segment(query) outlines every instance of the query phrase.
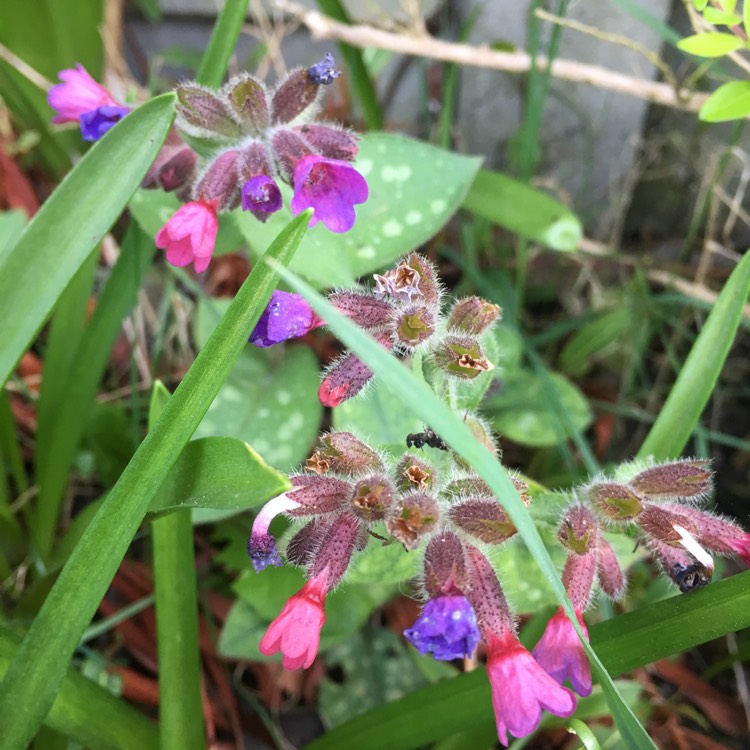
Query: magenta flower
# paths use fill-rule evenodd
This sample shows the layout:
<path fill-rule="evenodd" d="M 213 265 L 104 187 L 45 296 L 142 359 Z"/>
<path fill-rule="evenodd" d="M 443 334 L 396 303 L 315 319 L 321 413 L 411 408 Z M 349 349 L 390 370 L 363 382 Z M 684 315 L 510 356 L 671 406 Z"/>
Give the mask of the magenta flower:
<path fill-rule="evenodd" d="M 750 533 L 747 533 L 736 539 L 731 539 L 727 540 L 727 543 L 743 561 L 750 568 Z"/>
<path fill-rule="evenodd" d="M 253 524 L 251 535 L 248 541 L 247 548 L 254 570 L 258 573 L 270 565 L 278 567 L 284 563 L 276 550 L 275 539 L 269 532 L 269 527 L 272 520 L 278 515 L 296 508 L 300 507 L 300 503 L 296 502 L 292 497 L 297 488 L 293 488 L 290 492 L 279 495 L 266 503 L 256 517 Z"/>
<path fill-rule="evenodd" d="M 76 69 L 64 69 L 58 74 L 63 83 L 53 86 L 48 93 L 48 104 L 58 112 L 51 122 L 57 124 L 72 122 L 78 122 L 83 114 L 91 112 L 101 107 L 118 105 L 107 90 L 93 79 L 80 63 L 76 63 Z"/>
<path fill-rule="evenodd" d="M 259 647 L 260 652 L 269 656 L 281 650 L 283 656 L 282 663 L 285 669 L 292 670 L 309 667 L 316 657 L 320 639 L 320 632 L 325 621 L 325 599 L 327 588 L 328 568 L 325 568 L 319 575 L 307 582 L 303 588 L 289 599 L 278 616 L 270 625 L 260 642 Z"/>
<path fill-rule="evenodd" d="M 250 212 L 274 213 L 282 207 L 282 195 L 275 181 L 267 175 L 260 174 L 245 182 L 241 192 L 241 201 L 242 209 Z"/>
<path fill-rule="evenodd" d="M 589 662 L 580 640 L 564 610 L 560 608 L 549 621 L 542 637 L 531 653 L 537 662 L 560 686 L 568 679 L 576 693 L 582 697 L 590 695 L 592 691 L 592 680 Z M 578 620 L 588 640 L 588 633 L 580 610 L 575 610 Z"/>
<path fill-rule="evenodd" d="M 314 213 L 308 226 L 313 226 L 320 221 L 332 232 L 341 233 L 351 230 L 356 217 L 353 205 L 365 202 L 368 197 L 368 186 L 363 176 L 354 169 L 348 162 L 326 158 L 318 155 L 307 155 L 298 162 L 294 171 L 294 193 L 291 203 L 291 209 L 294 216 L 308 208 L 314 208 Z"/>
<path fill-rule="evenodd" d="M 215 245 L 218 228 L 217 205 L 215 201 L 194 201 L 183 205 L 156 234 L 156 246 L 166 250 L 166 256 L 169 263 L 178 267 L 187 266 L 192 262 L 197 273 L 205 271 L 209 264 Z"/>
<path fill-rule="evenodd" d="M 130 108 L 114 105 L 105 105 L 88 112 L 83 113 L 80 117 L 80 126 L 83 139 L 87 141 L 97 141 L 109 130 L 126 115 L 130 112 Z"/>
<path fill-rule="evenodd" d="M 428 601 L 413 626 L 403 631 L 404 635 L 422 655 L 432 652 L 435 659 L 447 661 L 471 655 L 476 647 L 480 637 L 475 612 L 467 598 L 459 594 L 453 595 L 439 596 Z"/>
<path fill-rule="evenodd" d="M 277 290 L 274 291 L 268 304 L 250 336 L 249 341 L 259 348 L 269 347 L 287 340 L 304 336 L 310 331 L 324 324 L 301 295 Z"/>
<path fill-rule="evenodd" d="M 491 684 L 493 709 L 495 713 L 498 737 L 503 746 L 508 746 L 508 732 L 515 737 L 526 737 L 538 727 L 543 708 L 560 717 L 569 717 L 576 709 L 576 699 L 572 691 L 561 686 L 546 673 L 510 630 L 500 637 L 489 631 L 485 633 L 488 649 L 487 672 Z"/>

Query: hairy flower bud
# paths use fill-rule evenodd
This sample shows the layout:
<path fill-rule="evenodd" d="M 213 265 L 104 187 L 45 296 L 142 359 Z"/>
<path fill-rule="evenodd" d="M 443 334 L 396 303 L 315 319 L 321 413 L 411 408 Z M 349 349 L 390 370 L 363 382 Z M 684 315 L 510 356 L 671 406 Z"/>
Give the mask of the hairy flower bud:
<path fill-rule="evenodd" d="M 200 137 L 219 137 L 229 139 L 235 139 L 241 136 L 240 128 L 233 118 L 229 105 L 224 99 L 211 90 L 193 83 L 179 85 L 176 90 L 177 100 L 178 127 L 193 135 Z"/>
<path fill-rule="evenodd" d="M 683 546 L 684 535 L 682 529 L 694 536 L 699 532 L 692 521 L 680 512 L 675 512 L 674 508 L 669 508 L 652 503 L 644 503 L 642 511 L 637 520 L 638 525 L 645 534 L 654 539 L 671 546 Z"/>
<path fill-rule="evenodd" d="M 467 545 L 467 572 L 469 584 L 467 595 L 477 615 L 479 626 L 485 638 L 492 633 L 499 635 L 516 632 L 515 624 L 501 586 L 494 569 L 483 553 L 474 546 Z"/>
<path fill-rule="evenodd" d="M 379 455 L 371 448 L 362 441 L 349 432 L 334 432 L 320 436 L 318 443 L 312 457 L 308 460 L 305 466 L 306 470 L 322 474 L 330 471 L 351 476 L 355 476 L 374 471 L 383 471 L 385 467 Z"/>
<path fill-rule="evenodd" d="M 283 180 L 293 185 L 294 172 L 297 165 L 304 157 L 313 154 L 313 150 L 299 133 L 287 128 L 274 131 L 271 141 L 275 156 L 276 165 Z"/>
<path fill-rule="evenodd" d="M 386 526 L 390 534 L 397 540 L 402 543 L 407 550 L 416 549 L 420 544 L 425 535 L 431 532 L 435 527 L 439 518 L 439 508 L 436 500 L 432 496 L 422 492 L 411 492 L 401 496 L 397 503 L 391 509 L 386 520 Z"/>
<path fill-rule="evenodd" d="M 597 569 L 598 553 L 596 545 L 587 554 L 581 554 L 574 552 L 569 553 L 562 574 L 562 582 L 575 609 L 581 611 L 585 610 L 589 602 Z"/>
<path fill-rule="evenodd" d="M 341 580 L 349 565 L 352 555 L 356 548 L 361 527 L 359 520 L 348 512 L 340 515 L 325 529 L 317 549 L 312 556 L 312 561 L 308 572 L 311 578 L 316 576 L 328 568 L 328 576 L 327 583 L 329 592 Z"/>
<path fill-rule="evenodd" d="M 435 364 L 446 373 L 462 379 L 473 379 L 483 372 L 494 370 L 494 365 L 485 358 L 480 345 L 478 341 L 468 336 L 455 336 L 451 335 L 444 338 L 438 345 L 433 354 Z"/>
<path fill-rule="evenodd" d="M 348 482 L 332 477 L 303 474 L 290 477 L 293 486 L 297 488 L 291 497 L 301 506 L 288 514 L 300 517 L 332 512 L 343 508 L 351 499 L 353 492 L 353 486 Z"/>
<path fill-rule="evenodd" d="M 165 143 L 143 179 L 140 186 L 145 189 L 161 188 L 167 191 L 179 190 L 187 185 L 194 177 L 197 161 L 197 155 L 180 137 L 173 127 L 169 133 Z"/>
<path fill-rule="evenodd" d="M 642 499 L 627 485 L 611 482 L 595 483 L 586 489 L 586 493 L 590 502 L 610 521 L 631 521 L 639 515 L 642 509 Z"/>
<path fill-rule="evenodd" d="M 360 480 L 356 483 L 352 500 L 352 511 L 365 521 L 369 523 L 382 520 L 393 502 L 394 496 L 394 489 L 387 476 L 376 474 Z"/>
<path fill-rule="evenodd" d="M 419 274 L 419 290 L 422 302 L 439 308 L 440 298 L 440 286 L 436 270 L 432 264 L 423 256 L 417 253 L 412 253 L 401 263 Z"/>
<path fill-rule="evenodd" d="M 407 453 L 402 458 L 396 468 L 395 475 L 397 479 L 397 489 L 403 492 L 409 490 L 428 490 L 433 489 L 436 483 L 436 478 L 435 469 L 427 462 L 411 454 Z"/>
<path fill-rule="evenodd" d="M 455 533 L 448 531 L 444 531 L 431 539 L 425 550 L 423 584 L 430 597 L 463 593 L 467 587 L 467 576 L 464 545 Z"/>
<path fill-rule="evenodd" d="M 288 541 L 285 552 L 286 558 L 289 563 L 300 566 L 306 566 L 310 563 L 312 554 L 317 548 L 324 533 L 324 529 L 334 522 L 332 517 L 322 519 L 313 519 L 300 528 Z"/>
<path fill-rule="evenodd" d="M 229 81 L 222 90 L 231 105 L 237 119 L 241 123 L 244 130 L 251 135 L 261 135 L 270 126 L 268 91 L 265 85 L 248 73 L 243 72 Z"/>
<path fill-rule="evenodd" d="M 564 516 L 558 530 L 558 539 L 566 548 L 579 555 L 587 555 L 595 550 L 598 540 L 598 524 L 594 515 L 586 506 L 576 504 L 569 507 Z"/>
<path fill-rule="evenodd" d="M 662 506 L 667 511 L 675 514 L 691 524 L 691 528 L 699 543 L 712 552 L 727 556 L 732 556 L 740 553 L 743 541 L 749 536 L 740 525 L 728 519 L 709 512 L 700 510 L 689 505 L 670 504 Z"/>
<path fill-rule="evenodd" d="M 219 210 L 230 210 L 239 205 L 240 197 L 240 186 L 238 182 L 238 163 L 240 156 L 240 152 L 236 150 L 228 150 L 217 156 L 204 172 L 194 188 L 194 199 L 201 201 L 213 201 L 217 202 Z"/>
<path fill-rule="evenodd" d="M 631 486 L 639 493 L 651 499 L 686 498 L 700 499 L 710 493 L 713 487 L 713 474 L 710 460 L 696 460 L 691 459 L 653 466 L 638 474 L 630 481 Z"/>
<path fill-rule="evenodd" d="M 273 94 L 271 104 L 271 116 L 274 124 L 290 122 L 317 103 L 318 96 L 321 91 L 321 82 L 313 79 L 307 69 L 297 69 L 290 72 L 280 83 Z"/>
<path fill-rule="evenodd" d="M 417 347 L 431 337 L 435 331 L 435 317 L 432 311 L 426 307 L 413 305 L 407 307 L 400 312 L 395 321 L 395 332 L 398 343 L 409 348 Z"/>
<path fill-rule="evenodd" d="M 453 505 L 449 511 L 450 520 L 464 531 L 482 541 L 491 544 L 500 544 L 518 532 L 515 526 L 498 502 L 493 499 L 470 499 Z"/>
<path fill-rule="evenodd" d="M 476 296 L 470 296 L 456 301 L 448 317 L 447 328 L 448 332 L 479 335 L 491 327 L 500 317 L 502 312 L 500 307 Z"/>
<path fill-rule="evenodd" d="M 450 481 L 443 490 L 443 494 L 448 500 L 453 500 L 466 497 L 471 497 L 492 498 L 493 494 L 491 489 L 482 479 L 477 476 L 470 476 Z"/>
<path fill-rule="evenodd" d="M 338 310 L 342 312 L 360 327 L 369 330 L 379 328 L 389 324 L 392 319 L 394 307 L 391 303 L 382 299 L 377 299 L 371 295 L 348 291 L 341 291 L 329 294 L 328 299 Z"/>
<path fill-rule="evenodd" d="M 615 600 L 619 600 L 625 592 L 625 582 L 622 570 L 614 550 L 607 540 L 600 536 L 597 547 L 598 558 L 597 565 L 597 571 L 599 583 L 605 594 Z"/>
<path fill-rule="evenodd" d="M 358 152 L 358 135 L 337 126 L 328 124 L 305 124 L 292 128 L 297 132 L 317 151 L 326 158 L 348 161 L 354 161 Z"/>

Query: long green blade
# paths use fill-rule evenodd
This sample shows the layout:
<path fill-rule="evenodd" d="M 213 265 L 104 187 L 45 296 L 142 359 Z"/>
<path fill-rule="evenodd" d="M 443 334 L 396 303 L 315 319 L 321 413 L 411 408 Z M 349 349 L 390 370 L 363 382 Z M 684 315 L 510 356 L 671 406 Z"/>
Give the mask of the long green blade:
<path fill-rule="evenodd" d="M 218 88 L 223 81 L 231 55 L 237 42 L 247 12 L 249 0 L 227 0 L 216 22 L 207 48 L 203 56 L 197 75 L 198 82 L 212 88 Z"/>
<path fill-rule="evenodd" d="M 151 100 L 127 116 L 101 139 L 69 174 L 41 208 L 24 232 L 17 244 L 0 265 L 0 319 L 2 323 L 2 344 L 0 348 L 0 383 L 4 383 L 52 309 L 60 295 L 88 256 L 119 216 L 158 152 L 172 123 L 175 95 L 170 93 Z"/>
<path fill-rule="evenodd" d="M 259 263 L 244 283 L 224 316 L 164 409 L 154 428 L 144 440 L 79 541 L 44 603 L 0 686 L 0 725 L 3 729 L 3 750 L 22 750 L 31 739 L 49 709 L 78 642 L 106 591 L 153 497 L 208 409 L 245 345 L 274 288 L 277 277 L 267 264 Z M 267 255 L 284 264 L 289 262 L 305 232 L 310 216 L 309 209 L 292 221 L 269 248 Z"/>

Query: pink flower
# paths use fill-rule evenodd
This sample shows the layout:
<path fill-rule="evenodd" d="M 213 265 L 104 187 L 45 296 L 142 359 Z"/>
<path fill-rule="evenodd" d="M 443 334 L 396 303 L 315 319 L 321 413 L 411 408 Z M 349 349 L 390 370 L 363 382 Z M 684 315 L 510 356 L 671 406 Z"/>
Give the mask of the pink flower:
<path fill-rule="evenodd" d="M 569 717 L 576 709 L 576 699 L 572 691 L 561 686 L 546 673 L 510 630 L 500 637 L 489 630 L 485 636 L 488 648 L 487 670 L 492 690 L 492 699 L 499 740 L 504 746 L 508 746 L 507 732 L 516 737 L 525 737 L 534 731 L 540 722 L 543 708 L 560 717 Z"/>
<path fill-rule="evenodd" d="M 292 214 L 296 216 L 307 208 L 314 208 L 314 213 L 308 226 L 313 226 L 320 221 L 332 232 L 341 233 L 348 231 L 352 228 L 356 217 L 353 205 L 366 202 L 368 195 L 368 186 L 364 177 L 347 162 L 310 154 L 301 159 L 296 165 L 294 172 L 294 193 L 291 203 Z"/>
<path fill-rule="evenodd" d="M 727 543 L 745 563 L 750 568 L 750 534 L 747 533 L 738 538 L 727 540 Z"/>
<path fill-rule="evenodd" d="M 564 610 L 560 608 L 550 620 L 542 637 L 531 654 L 540 666 L 561 686 L 568 678 L 577 694 L 584 697 L 592 693 L 592 682 L 589 662 L 580 640 Z M 588 640 L 588 633 L 580 610 L 575 610 L 578 620 Z"/>
<path fill-rule="evenodd" d="M 64 69 L 58 74 L 63 83 L 53 86 L 48 93 L 48 102 L 51 108 L 57 110 L 57 114 L 51 121 L 56 124 L 79 121 L 81 115 L 105 106 L 113 106 L 118 105 L 108 91 L 91 77 L 81 64 L 76 63 L 76 69 Z"/>
<path fill-rule="evenodd" d="M 195 201 L 183 205 L 156 234 L 156 246 L 166 250 L 166 256 L 169 263 L 179 267 L 186 266 L 193 262 L 196 273 L 201 273 L 208 267 L 215 245 L 218 228 L 217 205 L 215 201 Z"/>
<path fill-rule="evenodd" d="M 325 568 L 320 574 L 305 584 L 302 589 L 287 601 L 281 612 L 271 624 L 258 645 L 260 652 L 268 656 L 281 650 L 283 656 L 282 663 L 285 669 L 292 670 L 309 667 L 316 657 L 320 639 L 320 632 L 325 621 L 325 599 L 327 588 L 328 568 Z"/>

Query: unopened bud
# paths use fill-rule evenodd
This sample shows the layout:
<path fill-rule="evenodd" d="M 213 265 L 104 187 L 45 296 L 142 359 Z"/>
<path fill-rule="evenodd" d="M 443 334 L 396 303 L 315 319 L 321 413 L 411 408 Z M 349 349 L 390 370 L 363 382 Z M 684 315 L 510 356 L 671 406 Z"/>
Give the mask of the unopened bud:
<path fill-rule="evenodd" d="M 305 469 L 321 474 L 331 471 L 336 473 L 354 476 L 369 472 L 384 470 L 383 462 L 378 454 L 366 444 L 351 433 L 342 431 L 329 433 L 320 437 L 315 452 L 306 464 Z"/>
<path fill-rule="evenodd" d="M 449 332 L 479 335 L 492 326 L 500 317 L 502 311 L 500 307 L 476 296 L 472 296 L 457 300 L 448 317 L 447 328 Z"/>
<path fill-rule="evenodd" d="M 391 510 L 386 521 L 388 532 L 408 550 L 417 548 L 426 534 L 434 530 L 439 518 L 439 508 L 436 500 L 430 495 L 420 492 L 412 492 L 403 495 Z"/>
<path fill-rule="evenodd" d="M 562 582 L 575 609 L 582 611 L 586 609 L 590 598 L 597 568 L 597 551 L 595 546 L 586 554 L 580 554 L 575 552 L 569 553 L 562 574 Z"/>
<path fill-rule="evenodd" d="M 161 188 L 167 191 L 177 190 L 186 186 L 194 178 L 197 160 L 197 155 L 180 137 L 173 127 L 169 133 L 165 143 L 140 184 L 143 189 Z"/>
<path fill-rule="evenodd" d="M 217 136 L 229 139 L 238 139 L 241 135 L 240 128 L 233 118 L 228 103 L 214 92 L 197 84 L 187 83 L 176 88 L 178 123 L 182 128 L 193 135 L 206 137 Z"/>
<path fill-rule="evenodd" d="M 629 521 L 637 518 L 642 509 L 642 499 L 627 485 L 611 482 L 592 484 L 586 491 L 589 500 L 597 509 L 611 521 Z"/>
<path fill-rule="evenodd" d="M 597 549 L 598 555 L 597 570 L 599 583 L 604 593 L 615 600 L 619 600 L 623 595 L 625 588 L 625 583 L 622 570 L 614 550 L 607 540 L 600 536 Z"/>
<path fill-rule="evenodd" d="M 358 136 L 354 133 L 332 125 L 309 124 L 294 127 L 307 142 L 323 156 L 330 159 L 353 161 L 358 153 Z"/>
<path fill-rule="evenodd" d="M 478 341 L 470 337 L 446 336 L 438 345 L 433 355 L 435 363 L 438 367 L 447 373 L 462 379 L 473 379 L 482 373 L 494 370 L 494 365 L 485 358 L 480 345 Z"/>
<path fill-rule="evenodd" d="M 464 546 L 457 535 L 446 530 L 431 539 L 425 550 L 423 584 L 430 597 L 463 593 L 467 587 L 465 556 Z"/>
<path fill-rule="evenodd" d="M 332 589 L 341 579 L 348 568 L 352 555 L 356 548 L 361 528 L 359 520 L 349 513 L 344 513 L 336 518 L 323 534 L 318 548 L 313 554 L 312 562 L 309 571 L 310 577 L 315 577 L 327 568 L 329 572 L 327 582 L 328 590 Z"/>
<path fill-rule="evenodd" d="M 292 71 L 282 80 L 273 94 L 271 104 L 271 115 L 273 124 L 289 123 L 317 102 L 318 95 L 321 91 L 320 82 L 311 79 L 306 69 L 298 69 Z"/>
<path fill-rule="evenodd" d="M 217 201 L 219 210 L 231 210 L 239 204 L 240 198 L 240 186 L 238 182 L 238 161 L 240 157 L 240 152 L 236 150 L 230 150 L 222 153 L 210 164 L 198 181 L 194 189 L 194 199 L 202 201 Z"/>
<path fill-rule="evenodd" d="M 287 560 L 291 564 L 305 567 L 310 564 L 313 552 L 318 548 L 323 537 L 333 522 L 332 518 L 319 519 L 315 518 L 306 524 L 290 538 L 285 551 Z"/>
<path fill-rule="evenodd" d="M 395 474 L 397 478 L 397 487 L 400 491 L 415 490 L 429 490 L 435 487 L 436 481 L 435 469 L 427 462 L 411 454 L 406 453 L 402 458 L 396 468 Z"/>
<path fill-rule="evenodd" d="M 692 529 L 700 544 L 709 550 L 721 555 L 731 556 L 740 554 L 744 541 L 749 536 L 740 525 L 724 517 L 700 510 L 689 505 L 664 504 L 663 508 L 689 521 Z"/>
<path fill-rule="evenodd" d="M 418 346 L 430 338 L 435 331 L 435 316 L 431 310 L 422 306 L 409 306 L 400 313 L 395 322 L 395 333 L 399 344 L 410 348 Z"/>
<path fill-rule="evenodd" d="M 385 475 L 374 475 L 357 481 L 352 499 L 352 506 L 353 512 L 366 522 L 370 523 L 383 519 L 387 511 L 393 503 L 394 495 L 394 487 Z"/>
<path fill-rule="evenodd" d="M 713 474 L 710 460 L 694 460 L 690 459 L 654 466 L 638 474 L 629 482 L 633 488 L 642 495 L 651 499 L 672 498 L 702 498 L 711 492 L 713 485 Z"/>
<path fill-rule="evenodd" d="M 513 536 L 517 531 L 515 526 L 501 506 L 496 500 L 478 500 L 469 500 L 452 505 L 449 511 L 449 517 L 459 528 L 484 542 L 492 544 L 500 544 Z"/>
<path fill-rule="evenodd" d="M 332 477 L 305 474 L 290 477 L 292 485 L 298 489 L 293 493 L 292 498 L 301 506 L 288 514 L 300 517 L 332 512 L 343 508 L 351 499 L 353 492 L 353 486 L 348 482 Z"/>
<path fill-rule="evenodd" d="M 598 540 L 598 524 L 594 515 L 589 509 L 582 505 L 576 504 L 568 508 L 558 529 L 558 539 L 566 548 L 579 555 L 587 555 L 595 550 Z"/>
<path fill-rule="evenodd" d="M 295 168 L 300 159 L 313 153 L 312 148 L 298 133 L 290 129 L 279 129 L 272 135 L 272 144 L 276 158 L 276 163 L 283 180 L 292 185 Z"/>
<path fill-rule="evenodd" d="M 242 123 L 244 130 L 251 135 L 262 135 L 270 124 L 269 113 L 268 92 L 266 86 L 247 72 L 231 78 L 222 91 L 230 103 L 238 120 Z"/>
<path fill-rule="evenodd" d="M 469 585 L 469 590 L 466 594 L 475 610 L 481 631 L 486 639 L 488 632 L 500 636 L 507 632 L 516 633 L 516 627 L 501 586 L 494 569 L 484 554 L 475 547 L 467 544 L 467 570 Z"/>
<path fill-rule="evenodd" d="M 376 298 L 370 295 L 347 291 L 329 293 L 328 299 L 331 303 L 360 327 L 366 330 L 379 328 L 388 324 L 392 320 L 393 308 L 392 304 L 386 300 Z"/>
<path fill-rule="evenodd" d="M 678 513 L 661 505 L 650 503 L 644 503 L 642 511 L 637 520 L 637 524 L 646 535 L 665 544 L 672 546 L 682 546 L 683 540 L 683 529 L 693 536 L 698 534 L 697 527 L 682 512 Z"/>
<path fill-rule="evenodd" d="M 480 478 L 476 476 L 472 476 L 454 480 L 448 483 L 442 493 L 450 500 L 470 497 L 475 498 L 479 497 L 484 498 L 492 498 L 493 494 L 489 486 Z"/>

